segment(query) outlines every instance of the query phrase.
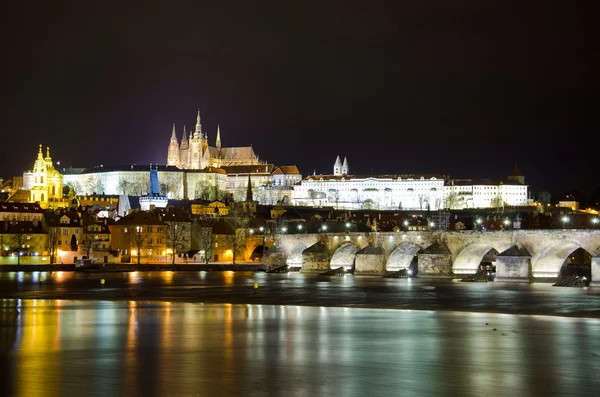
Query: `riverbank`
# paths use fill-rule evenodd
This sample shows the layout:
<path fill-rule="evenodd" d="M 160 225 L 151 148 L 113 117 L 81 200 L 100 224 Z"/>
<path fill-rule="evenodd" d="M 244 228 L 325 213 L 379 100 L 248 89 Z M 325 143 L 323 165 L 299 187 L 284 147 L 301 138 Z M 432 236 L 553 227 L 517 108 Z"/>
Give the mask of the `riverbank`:
<path fill-rule="evenodd" d="M 0 266 L 0 272 L 38 272 L 61 271 L 74 271 L 99 272 L 118 272 L 141 271 L 256 271 L 261 270 L 263 264 L 254 262 L 255 263 L 242 263 L 236 264 L 218 263 L 200 264 L 201 263 L 190 264 L 101 264 L 97 266 L 84 268 L 76 268 L 74 264 L 57 264 L 53 265 L 45 264 L 9 265 L 4 265 Z"/>

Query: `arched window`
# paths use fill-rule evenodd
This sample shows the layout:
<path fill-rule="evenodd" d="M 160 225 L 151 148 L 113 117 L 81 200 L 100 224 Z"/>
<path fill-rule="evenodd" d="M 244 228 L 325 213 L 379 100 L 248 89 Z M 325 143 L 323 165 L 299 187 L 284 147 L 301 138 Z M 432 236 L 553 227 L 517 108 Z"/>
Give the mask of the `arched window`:
<path fill-rule="evenodd" d="M 42 183 L 44 183 L 44 178 L 42 175 L 40 178 L 40 183 L 44 184 Z"/>
<path fill-rule="evenodd" d="M 42 192 L 40 200 L 42 203 L 44 200 L 44 195 Z"/>

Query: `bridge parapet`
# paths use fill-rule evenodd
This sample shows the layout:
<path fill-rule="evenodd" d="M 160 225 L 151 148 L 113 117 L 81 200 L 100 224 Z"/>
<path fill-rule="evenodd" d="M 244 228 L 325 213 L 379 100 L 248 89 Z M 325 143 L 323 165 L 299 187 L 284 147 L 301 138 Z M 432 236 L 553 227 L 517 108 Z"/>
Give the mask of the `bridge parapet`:
<path fill-rule="evenodd" d="M 514 246 L 526 249 L 531 255 L 531 277 L 556 277 L 570 254 L 581 247 L 592 256 L 596 256 L 592 268 L 592 278 L 600 280 L 600 266 L 597 256 L 600 252 L 600 230 L 580 229 L 572 230 L 521 230 L 499 231 L 427 231 L 351 233 L 295 234 L 281 236 L 278 243 L 283 260 L 288 264 L 292 263 L 300 267 L 302 263 L 302 251 L 318 242 L 323 243 L 332 258 L 336 257 L 336 252 L 341 248 L 350 244 L 356 247 L 347 255 L 355 255 L 358 250 L 362 250 L 370 243 L 382 249 L 387 270 L 398 270 L 408 267 L 415 256 L 434 244 L 443 243 L 449 249 L 452 269 L 453 273 L 475 273 L 480 263 L 484 258 L 494 261 L 497 254 L 505 251 Z"/>

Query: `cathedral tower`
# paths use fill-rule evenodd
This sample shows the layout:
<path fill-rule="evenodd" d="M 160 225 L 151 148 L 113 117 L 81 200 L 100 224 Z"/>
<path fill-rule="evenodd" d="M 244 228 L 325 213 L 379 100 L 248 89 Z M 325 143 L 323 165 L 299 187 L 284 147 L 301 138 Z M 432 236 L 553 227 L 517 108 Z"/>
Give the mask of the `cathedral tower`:
<path fill-rule="evenodd" d="M 203 153 L 202 148 L 203 138 L 200 114 L 200 110 L 198 110 L 196 126 L 195 130 L 189 141 L 189 169 L 201 169 L 201 157 Z"/>
<path fill-rule="evenodd" d="M 183 130 L 183 135 L 181 141 L 179 152 L 179 168 L 184 169 L 188 169 L 189 167 L 189 145 L 185 124 Z"/>
<path fill-rule="evenodd" d="M 172 134 L 169 145 L 168 152 L 167 165 L 174 166 L 179 166 L 179 159 L 180 155 L 179 150 L 179 145 L 177 140 L 175 128 L 175 124 L 173 124 Z"/>

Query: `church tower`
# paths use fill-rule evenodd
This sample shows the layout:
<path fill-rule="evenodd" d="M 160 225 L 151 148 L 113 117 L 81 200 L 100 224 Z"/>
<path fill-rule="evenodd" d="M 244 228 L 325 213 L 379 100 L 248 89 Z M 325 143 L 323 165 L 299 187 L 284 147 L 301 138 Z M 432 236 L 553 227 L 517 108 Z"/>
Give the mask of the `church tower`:
<path fill-rule="evenodd" d="M 201 169 L 201 157 L 203 153 L 202 148 L 202 142 L 204 138 L 202 132 L 201 120 L 200 115 L 200 110 L 198 110 L 196 126 L 195 130 L 193 134 L 190 138 L 189 145 L 189 169 Z"/>
<path fill-rule="evenodd" d="M 521 184 L 524 185 L 525 183 L 525 178 L 521 173 L 516 164 L 515 165 L 512 172 L 512 173 L 507 179 Z"/>
<path fill-rule="evenodd" d="M 341 168 L 341 174 L 344 175 L 348 175 L 349 173 L 349 167 L 348 162 L 346 157 L 345 156 L 342 167 Z"/>
<path fill-rule="evenodd" d="M 56 208 L 62 205 L 62 176 L 58 171 L 54 169 L 52 160 L 50 156 L 49 148 L 47 146 L 46 158 L 43 157 L 42 149 L 42 145 L 40 144 L 37 158 L 34 163 L 33 170 L 30 174 L 31 175 L 32 183 L 30 190 L 30 201 L 39 203 L 42 208 Z"/>
<path fill-rule="evenodd" d="M 42 146 L 40 143 L 38 154 L 33 167 L 33 184 L 31 190 L 31 202 L 39 202 L 41 206 L 43 203 L 47 203 L 46 181 L 47 171 L 46 166 L 46 162 L 43 156 L 42 150 Z"/>
<path fill-rule="evenodd" d="M 179 149 L 179 145 L 177 140 L 175 128 L 175 124 L 173 124 L 172 135 L 170 141 L 169 147 L 168 148 L 168 152 L 167 165 L 172 166 L 179 166 L 179 156 L 180 158 Z"/>
<path fill-rule="evenodd" d="M 342 164 L 339 155 L 338 155 L 334 164 L 333 171 L 333 175 L 335 176 L 342 175 Z"/>
<path fill-rule="evenodd" d="M 185 124 L 183 130 L 183 135 L 181 141 L 179 152 L 179 168 L 184 169 L 188 169 L 189 167 L 189 145 Z"/>

